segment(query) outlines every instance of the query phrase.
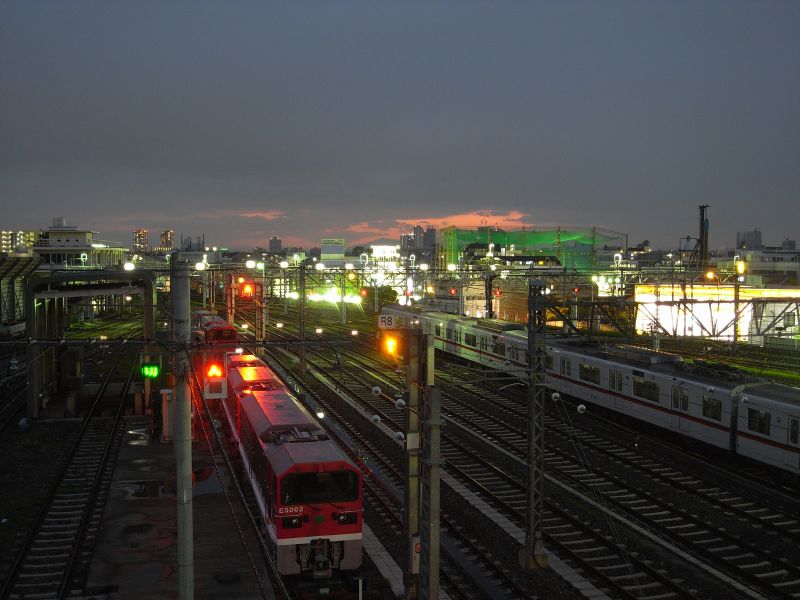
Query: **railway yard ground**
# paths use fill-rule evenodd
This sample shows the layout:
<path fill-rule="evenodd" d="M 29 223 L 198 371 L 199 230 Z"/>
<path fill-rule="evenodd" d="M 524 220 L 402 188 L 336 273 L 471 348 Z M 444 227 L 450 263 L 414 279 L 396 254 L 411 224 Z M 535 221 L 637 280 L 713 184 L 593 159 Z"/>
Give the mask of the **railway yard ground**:
<path fill-rule="evenodd" d="M 508 383 L 469 382 L 475 371 L 442 361 L 437 377 L 443 387 L 442 478 L 442 598 L 534 598 L 558 600 L 585 598 L 800 598 L 800 573 L 795 565 L 800 534 L 800 503 L 793 487 L 774 487 L 743 472 L 739 479 L 704 458 L 703 452 L 668 446 L 670 439 L 660 440 L 589 412 L 565 417 L 562 407 L 549 405 L 547 416 L 545 544 L 552 556 L 551 569 L 522 573 L 516 558 L 524 525 L 524 471 L 519 450 L 524 447 L 524 392 Z M 82 389 L 75 402 L 79 415 L 67 417 L 68 397 L 54 396 L 34 422 L 8 420 L 0 441 L 0 585 L 53 488 L 49 481 L 65 468 L 62 459 L 78 437 L 83 414 L 97 393 L 127 398 L 118 428 L 121 433 L 101 511 L 81 543 L 88 564 L 81 578 L 84 598 L 173 598 L 177 596 L 175 464 L 172 444 L 160 442 L 160 423 L 150 415 L 134 415 L 129 386 L 118 378 L 101 383 L 113 370 L 113 333 Z M 273 306 L 265 357 L 287 380 L 289 387 L 311 407 L 324 408 L 328 432 L 369 468 L 364 480 L 365 563 L 362 572 L 367 582 L 367 597 L 400 597 L 403 542 L 398 523 L 402 500 L 402 447 L 395 434 L 403 429 L 404 417 L 393 401 L 404 385 L 399 374 L 368 349 L 374 345 L 375 314 L 352 309 L 344 326 L 331 308 L 310 308 L 306 315 L 307 328 L 322 327 L 325 334 L 308 334 L 308 373 L 298 371 L 295 312 L 283 315 L 281 306 Z M 255 529 L 248 523 L 247 508 L 234 493 L 233 474 L 218 458 L 208 431 L 217 427 L 196 404 L 193 451 L 194 569 L 197 598 L 275 598 Z M 118 319 L 111 325 L 119 338 L 138 334 Z M 102 327 L 93 324 L 79 334 L 95 337 Z M 716 359 L 706 350 L 703 360 Z"/>

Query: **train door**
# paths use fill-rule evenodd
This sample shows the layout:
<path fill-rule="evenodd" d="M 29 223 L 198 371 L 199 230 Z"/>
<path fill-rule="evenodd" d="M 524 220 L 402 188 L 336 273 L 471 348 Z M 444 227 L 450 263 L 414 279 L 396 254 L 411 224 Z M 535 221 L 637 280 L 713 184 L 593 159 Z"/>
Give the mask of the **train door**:
<path fill-rule="evenodd" d="M 800 417 L 790 417 L 788 419 L 788 432 L 787 449 L 785 455 L 785 464 L 795 470 L 800 469 Z"/>
<path fill-rule="evenodd" d="M 687 431 L 689 428 L 689 421 L 686 417 L 689 407 L 689 395 L 687 390 L 680 386 L 672 386 L 672 401 L 670 415 L 670 426 L 676 429 Z"/>

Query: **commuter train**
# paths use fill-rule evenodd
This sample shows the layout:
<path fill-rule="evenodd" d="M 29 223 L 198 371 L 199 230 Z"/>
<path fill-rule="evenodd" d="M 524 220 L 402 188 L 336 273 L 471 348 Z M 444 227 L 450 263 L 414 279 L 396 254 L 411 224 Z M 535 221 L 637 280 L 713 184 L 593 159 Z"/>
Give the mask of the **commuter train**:
<path fill-rule="evenodd" d="M 232 444 L 241 456 L 245 475 L 250 482 L 262 516 L 273 558 L 281 575 L 296 576 L 316 582 L 353 572 L 362 565 L 362 473 L 328 436 L 320 425 L 283 384 L 269 367 L 254 354 L 226 353 L 224 364 L 226 393 L 219 402 L 230 426 Z M 334 589 L 327 582 L 323 590 L 328 597 L 335 597 Z"/>
<path fill-rule="evenodd" d="M 197 310 L 192 313 L 193 344 L 215 344 L 222 343 L 235 344 L 237 340 L 237 332 L 234 326 L 230 324 L 213 311 L 205 310 Z"/>
<path fill-rule="evenodd" d="M 679 356 L 621 345 L 603 344 L 556 336 L 546 338 L 546 366 L 548 387 L 553 391 L 621 413 L 689 438 L 695 439 L 794 474 L 800 474 L 800 389 L 752 377 L 735 369 L 699 361 L 684 363 Z M 397 327 L 419 327 L 427 334 L 434 335 L 436 349 L 493 368 L 522 374 L 527 365 L 527 329 L 525 325 L 497 320 L 468 318 L 440 312 L 416 312 L 397 305 L 383 308 L 384 322 L 388 316 Z"/>

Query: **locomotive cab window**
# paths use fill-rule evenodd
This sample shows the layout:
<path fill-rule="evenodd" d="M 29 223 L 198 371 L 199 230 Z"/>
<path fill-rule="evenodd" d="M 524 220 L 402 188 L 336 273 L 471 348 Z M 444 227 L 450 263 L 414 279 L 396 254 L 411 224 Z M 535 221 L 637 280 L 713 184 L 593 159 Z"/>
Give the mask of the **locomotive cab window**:
<path fill-rule="evenodd" d="M 748 430 L 766 435 L 770 435 L 770 423 L 771 415 L 767 412 L 752 408 L 748 408 Z"/>
<path fill-rule="evenodd" d="M 338 472 L 304 473 L 295 473 L 288 475 L 282 480 L 280 498 L 282 505 L 288 505 L 344 502 L 357 500 L 359 494 L 358 477 L 353 471 L 340 471 Z"/>
<path fill-rule="evenodd" d="M 601 373 L 600 368 L 595 366 L 584 363 L 579 364 L 579 378 L 584 381 L 599 384 L 601 377 Z"/>

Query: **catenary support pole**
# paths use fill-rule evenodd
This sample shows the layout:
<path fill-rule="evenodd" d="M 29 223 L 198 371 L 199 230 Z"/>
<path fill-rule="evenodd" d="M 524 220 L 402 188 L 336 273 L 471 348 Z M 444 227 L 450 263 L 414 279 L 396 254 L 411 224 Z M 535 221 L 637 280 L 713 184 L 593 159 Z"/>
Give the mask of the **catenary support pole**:
<path fill-rule="evenodd" d="M 173 338 L 176 348 L 174 368 L 177 378 L 175 398 L 175 444 L 177 492 L 178 558 L 178 590 L 180 600 L 192 600 L 194 596 L 193 548 L 192 468 L 190 367 L 188 351 L 191 340 L 189 272 L 189 264 L 180 258 L 180 253 L 176 252 L 172 256 L 171 265 L 172 269 L 173 331 Z"/>
<path fill-rule="evenodd" d="M 419 541 L 419 513 L 420 483 L 419 479 L 420 425 L 421 351 L 422 333 L 421 329 L 410 329 L 405 332 L 407 336 L 405 346 L 408 354 L 406 372 L 407 402 L 405 440 L 406 449 L 405 456 L 404 529 L 404 538 L 406 543 L 405 586 L 407 600 L 417 599 L 419 564 L 419 556 L 416 545 Z"/>
<path fill-rule="evenodd" d="M 548 560 L 543 541 L 544 501 L 544 403 L 546 391 L 545 382 L 545 294 L 545 281 L 531 278 L 528 283 L 528 366 L 529 370 L 528 405 L 528 447 L 527 502 L 525 546 L 520 552 L 520 561 L 523 568 L 528 569 L 543 568 L 548 566 Z"/>

